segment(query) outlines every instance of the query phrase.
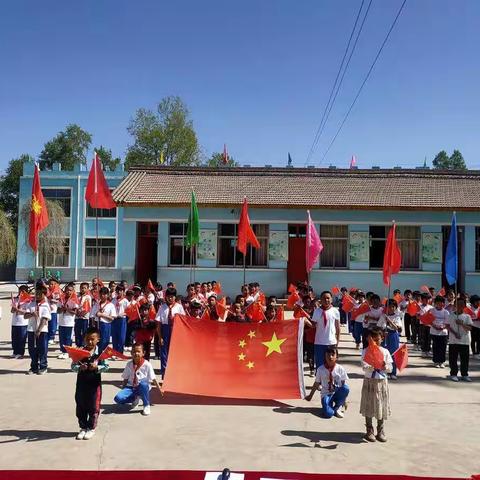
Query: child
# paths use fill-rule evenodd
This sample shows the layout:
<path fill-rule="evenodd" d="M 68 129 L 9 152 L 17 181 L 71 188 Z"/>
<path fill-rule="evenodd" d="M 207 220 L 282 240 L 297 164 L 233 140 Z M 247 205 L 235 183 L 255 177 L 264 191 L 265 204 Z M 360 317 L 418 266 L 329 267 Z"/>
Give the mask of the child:
<path fill-rule="evenodd" d="M 226 322 L 236 322 L 241 323 L 248 322 L 248 318 L 247 320 L 242 310 L 242 307 L 240 303 L 234 303 L 231 308 L 231 310 L 228 314 L 226 318 Z"/>
<path fill-rule="evenodd" d="M 59 327 L 59 337 L 60 353 L 57 358 L 62 359 L 69 358 L 64 347 L 65 345 L 70 346 L 72 345 L 72 334 L 75 323 L 75 314 L 78 308 L 78 305 L 73 297 L 74 293 L 74 283 L 69 283 L 66 287 L 64 296 L 58 305 L 59 321 L 58 323 Z"/>
<path fill-rule="evenodd" d="M 458 356 L 460 356 L 460 363 L 461 379 L 467 382 L 472 381 L 468 374 L 469 362 L 469 351 L 470 333 L 473 323 L 470 315 L 463 313 L 466 303 L 463 298 L 458 298 L 456 305 L 456 312 L 452 312 L 447 319 L 449 334 L 449 356 L 450 378 L 453 382 L 458 382 L 458 363 L 457 365 Z"/>
<path fill-rule="evenodd" d="M 150 304 L 142 304 L 139 308 L 139 312 L 140 318 L 135 331 L 135 343 L 143 345 L 143 350 L 144 356 L 147 361 L 150 359 L 151 342 L 154 337 L 156 328 L 156 323 L 154 319 L 150 319 L 149 316 Z M 161 336 L 160 338 L 160 346 L 162 343 Z"/>
<path fill-rule="evenodd" d="M 325 352 L 325 363 L 317 369 L 315 380 L 310 392 L 304 399 L 310 402 L 317 388 L 321 385 L 321 400 L 323 411 L 323 415 L 326 419 L 334 416 L 338 418 L 343 418 L 344 416 L 340 409 L 346 402 L 349 392 L 349 388 L 346 383 L 348 376 L 345 370 L 341 365 L 337 364 L 337 350 L 333 347 L 328 347 Z"/>
<path fill-rule="evenodd" d="M 421 299 L 420 310 L 417 314 L 417 318 L 419 323 L 419 342 L 421 350 L 421 355 L 423 358 L 427 358 L 431 356 L 430 352 L 431 346 L 430 326 L 421 323 L 420 317 L 426 314 L 429 310 L 434 309 L 430 303 L 431 297 L 429 293 L 421 293 Z"/>
<path fill-rule="evenodd" d="M 471 307 L 474 313 L 473 323 L 471 333 L 471 338 L 472 358 L 480 358 L 480 322 L 479 318 L 480 310 L 480 297 L 477 295 L 472 295 L 470 299 Z"/>
<path fill-rule="evenodd" d="M 363 322 L 363 333 L 362 338 L 363 348 L 367 348 L 368 344 L 368 339 L 367 341 L 369 330 L 370 330 L 378 325 L 378 322 L 383 314 L 383 308 L 379 294 L 371 293 L 369 297 L 368 293 L 366 298 L 370 298 L 369 302 L 370 306 L 370 310 L 365 314 Z"/>
<path fill-rule="evenodd" d="M 435 318 L 430 328 L 429 334 L 430 334 L 432 340 L 433 360 L 435 367 L 440 368 L 444 368 L 446 359 L 446 351 L 448 336 L 448 332 L 447 328 L 449 313 L 444 307 L 445 305 L 444 297 L 437 295 L 434 300 L 434 307 L 431 311 Z"/>
<path fill-rule="evenodd" d="M 412 290 L 408 289 L 404 291 L 403 300 L 400 302 L 399 307 L 400 311 L 404 313 L 404 322 L 405 334 L 407 342 L 411 342 L 411 319 L 412 319 L 411 315 L 406 312 L 409 303 L 412 299 Z"/>
<path fill-rule="evenodd" d="M 356 316 L 353 320 L 353 335 L 355 342 L 357 351 L 359 349 L 362 342 L 364 326 L 363 325 L 364 319 L 364 315 L 361 314 Z M 358 309 L 366 300 L 365 293 L 361 291 L 357 291 L 355 299 L 358 303 Z M 353 314 L 352 317 L 353 319 Z"/>
<path fill-rule="evenodd" d="M 154 370 L 149 361 L 144 359 L 144 350 L 142 344 L 134 344 L 131 351 L 132 359 L 126 365 L 122 375 L 123 381 L 121 389 L 114 398 L 114 401 L 119 404 L 131 403 L 133 409 L 138 405 L 140 396 L 143 403 L 143 408 L 142 415 L 150 415 L 150 405 L 149 392 L 151 387 L 149 383 L 153 382 L 161 393 L 161 389 L 155 376 Z"/>
<path fill-rule="evenodd" d="M 385 336 L 384 346 L 386 347 L 390 354 L 392 354 L 400 347 L 400 335 L 402 328 L 402 323 L 398 307 L 397 301 L 391 298 L 387 303 L 387 311 L 380 319 L 378 327 L 385 331 L 386 337 Z M 388 377 L 393 380 L 397 380 L 397 366 L 393 360 L 392 374 Z"/>
<path fill-rule="evenodd" d="M 127 324 L 127 318 L 125 314 L 125 310 L 129 303 L 125 296 L 125 288 L 119 284 L 116 288 L 116 294 L 112 302 L 115 308 L 116 314 L 111 326 L 112 348 L 123 354 L 125 343 Z"/>
<path fill-rule="evenodd" d="M 48 287 L 47 296 L 50 306 L 51 315 L 51 319 L 48 323 L 48 344 L 54 344 L 54 342 L 58 324 L 57 323 L 57 312 L 58 304 L 60 301 L 61 292 L 59 284 L 55 278 L 50 278 L 48 282 Z"/>
<path fill-rule="evenodd" d="M 380 349 L 383 355 L 383 368 L 379 370 L 368 364 L 364 360 L 366 349 L 362 350 L 362 367 L 364 371 L 364 377 L 361 396 L 360 413 L 366 418 L 366 434 L 364 438 L 371 443 L 377 440 L 381 442 L 386 442 L 384 426 L 384 421 L 391 415 L 390 408 L 387 374 L 392 372 L 393 362 L 390 353 L 384 348 L 380 346 L 382 341 L 382 332 L 378 327 L 374 327 L 369 332 L 369 337 Z M 377 418 L 377 436 L 374 435 L 373 418 Z"/>
<path fill-rule="evenodd" d="M 13 353 L 12 357 L 16 359 L 20 359 L 24 357 L 27 338 L 28 319 L 24 317 L 31 300 L 28 291 L 28 285 L 20 285 L 17 298 L 12 298 L 11 312 L 12 314 L 12 319 L 11 336 Z"/>
<path fill-rule="evenodd" d="M 116 315 L 116 311 L 114 305 L 109 300 L 109 289 L 106 287 L 101 287 L 99 291 L 99 301 L 94 304 L 91 315 L 98 323 L 100 338 L 99 349 L 101 353 L 110 343 L 111 329 L 111 324 Z"/>
<path fill-rule="evenodd" d="M 100 338 L 98 330 L 94 327 L 89 327 L 85 333 L 84 342 L 84 348 L 90 353 L 89 357 L 79 362 L 72 363 L 71 369 L 77 373 L 76 389 L 75 393 L 76 411 L 76 415 L 78 419 L 80 430 L 76 437 L 77 440 L 89 440 L 94 436 L 100 410 L 102 392 L 101 379 L 101 373 L 108 371 L 108 364 L 103 360 L 98 360 L 99 355 L 98 346 Z"/>
<path fill-rule="evenodd" d="M 74 329 L 75 343 L 77 347 L 83 347 L 83 341 L 88 325 L 89 317 L 92 305 L 92 298 L 89 292 L 89 286 L 88 282 L 84 282 L 80 284 L 80 289 L 79 308 L 77 309 L 76 316 L 74 324 Z"/>
<path fill-rule="evenodd" d="M 24 315 L 28 320 L 27 334 L 28 338 L 28 349 L 31 360 L 31 365 L 28 374 L 37 374 L 42 375 L 47 373 L 48 361 L 47 362 L 48 344 L 48 324 L 51 319 L 51 312 L 49 303 L 46 298 L 47 290 L 45 286 L 37 284 L 35 295 L 35 300 L 26 306 L 26 310 Z"/>

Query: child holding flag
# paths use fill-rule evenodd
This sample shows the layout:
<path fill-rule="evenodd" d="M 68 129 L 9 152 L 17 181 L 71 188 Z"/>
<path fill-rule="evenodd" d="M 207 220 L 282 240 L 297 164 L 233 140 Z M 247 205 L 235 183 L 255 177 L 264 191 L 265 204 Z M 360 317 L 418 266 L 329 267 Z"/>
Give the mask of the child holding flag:
<path fill-rule="evenodd" d="M 58 315 L 57 311 L 59 302 L 60 302 L 61 292 L 59 284 L 55 278 L 50 278 L 48 282 L 48 287 L 47 296 L 50 306 L 51 315 L 51 319 L 48 323 L 48 344 L 54 344 L 54 342 L 58 324 Z"/>
<path fill-rule="evenodd" d="M 143 345 L 143 352 L 144 356 L 147 361 L 150 359 L 151 342 L 155 334 L 156 328 L 155 315 L 152 319 L 150 316 L 150 310 L 151 306 L 145 303 L 139 306 L 139 320 L 134 334 L 135 336 L 135 343 Z M 162 343 L 161 336 L 159 340 L 160 346 Z"/>
<path fill-rule="evenodd" d="M 65 292 L 58 306 L 59 320 L 59 335 L 60 353 L 57 358 L 62 359 L 69 358 L 64 347 L 65 345 L 70 346 L 72 345 L 72 334 L 75 323 L 75 315 L 78 309 L 78 305 L 73 283 L 69 283 L 65 288 Z"/>
<path fill-rule="evenodd" d="M 400 347 L 400 333 L 402 329 L 402 322 L 397 303 L 395 299 L 389 299 L 386 306 L 387 311 L 383 314 L 377 326 L 385 331 L 385 346 L 391 355 Z M 393 380 L 397 380 L 397 367 L 395 362 L 393 360 L 392 371 L 389 377 Z"/>
<path fill-rule="evenodd" d="M 447 329 L 449 313 L 445 308 L 445 299 L 441 296 L 436 296 L 434 300 L 434 308 L 430 310 L 435 318 L 431 324 L 429 333 L 432 340 L 433 360 L 435 367 L 440 368 L 444 368 L 446 359 L 446 350 L 448 338 L 448 331 Z"/>
<path fill-rule="evenodd" d="M 109 289 L 106 287 L 101 287 L 99 291 L 99 301 L 95 303 L 92 309 L 91 315 L 98 323 L 98 327 L 100 335 L 100 343 L 99 348 L 101 352 L 109 345 L 111 333 L 111 324 L 116 315 L 116 311 L 114 305 L 109 300 Z"/>
<path fill-rule="evenodd" d="M 92 304 L 92 298 L 89 291 L 89 286 L 88 282 L 82 282 L 80 285 L 80 289 L 79 308 L 77 309 L 76 316 L 74 324 L 74 329 L 75 343 L 77 347 L 83 347 L 83 340 L 88 327 L 88 323 Z"/>
<path fill-rule="evenodd" d="M 389 394 L 387 375 L 392 372 L 393 362 L 391 355 L 386 349 L 380 346 L 382 341 L 382 331 L 377 327 L 373 327 L 368 333 L 368 339 L 369 345 L 362 353 L 362 366 L 364 373 L 364 377 L 361 396 L 360 413 L 365 417 L 366 423 L 366 434 L 364 438 L 371 443 L 377 440 L 381 442 L 386 442 L 384 423 L 391 413 L 390 409 Z M 374 435 L 373 418 L 377 418 L 377 436 Z"/>
<path fill-rule="evenodd" d="M 30 295 L 28 293 L 28 285 L 21 285 L 18 292 L 18 296 L 14 298 L 12 296 L 11 308 L 12 318 L 11 337 L 13 353 L 12 357 L 16 359 L 20 359 L 24 357 L 27 338 L 28 319 L 24 317 L 28 307 L 28 305 L 31 301 Z"/>

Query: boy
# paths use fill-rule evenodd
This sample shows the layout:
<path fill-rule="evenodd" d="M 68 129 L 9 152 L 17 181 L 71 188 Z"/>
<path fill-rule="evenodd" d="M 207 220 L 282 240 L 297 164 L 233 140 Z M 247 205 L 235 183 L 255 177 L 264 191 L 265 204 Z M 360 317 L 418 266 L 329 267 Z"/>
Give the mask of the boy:
<path fill-rule="evenodd" d="M 76 316 L 74 324 L 74 329 L 75 343 L 77 347 L 82 347 L 85 334 L 88 327 L 88 322 L 91 309 L 92 305 L 92 298 L 89 292 L 89 286 L 88 282 L 84 282 L 80 284 L 80 289 L 79 308 L 77 309 Z"/>
<path fill-rule="evenodd" d="M 111 324 L 116 315 L 116 310 L 113 304 L 109 300 L 109 289 L 106 287 L 101 287 L 99 291 L 99 301 L 95 303 L 92 309 L 91 315 L 98 323 L 98 327 L 100 335 L 100 342 L 99 349 L 101 353 L 110 343 L 111 329 Z"/>
<path fill-rule="evenodd" d="M 456 311 L 451 313 L 448 318 L 449 342 L 449 356 L 450 378 L 453 382 L 458 382 L 458 363 L 457 365 L 458 356 L 460 356 L 460 364 L 461 378 L 463 381 L 470 382 L 472 381 L 468 374 L 469 362 L 469 353 L 470 333 L 473 323 L 470 315 L 463 313 L 467 302 L 462 298 L 458 298 L 456 304 Z"/>
<path fill-rule="evenodd" d="M 346 383 L 348 376 L 345 370 L 341 365 L 337 364 L 337 352 L 335 347 L 328 347 L 325 352 L 325 363 L 317 369 L 315 380 L 310 392 L 304 399 L 310 402 L 317 388 L 321 387 L 321 400 L 323 411 L 323 415 L 326 419 L 334 416 L 341 419 L 345 415 L 339 410 L 346 402 L 349 392 L 349 388 Z"/>
<path fill-rule="evenodd" d="M 241 323 L 248 322 L 243 312 L 242 311 L 242 307 L 240 303 L 234 303 L 231 308 L 231 310 L 228 314 L 226 318 L 226 322 L 236 322 Z"/>
<path fill-rule="evenodd" d="M 25 353 L 25 348 L 27 340 L 27 335 L 28 319 L 25 318 L 26 309 L 31 301 L 30 295 L 28 293 L 28 285 L 22 285 L 19 287 L 18 296 L 14 299 L 12 296 L 12 303 L 11 307 L 12 319 L 11 336 L 13 353 L 11 358 L 22 359 Z"/>
<path fill-rule="evenodd" d="M 142 399 L 143 405 L 142 415 L 148 416 L 150 413 L 150 404 L 149 393 L 152 381 L 161 393 L 161 388 L 155 376 L 154 370 L 149 361 L 144 359 L 144 352 L 143 345 L 137 343 L 133 345 L 131 354 L 133 358 L 126 365 L 122 375 L 123 381 L 120 392 L 114 397 L 114 401 L 119 404 L 131 403 L 133 409 L 139 404 L 139 397 Z"/>
<path fill-rule="evenodd" d="M 51 319 L 48 323 L 48 344 L 54 344 L 55 337 L 57 329 L 57 313 L 58 303 L 60 302 L 61 292 L 59 284 L 55 278 L 50 278 L 48 282 L 48 287 L 47 296 L 49 301 L 51 314 Z"/>
<path fill-rule="evenodd" d="M 37 285 L 35 296 L 35 300 L 26 307 L 25 316 L 28 320 L 27 334 L 28 340 L 28 349 L 31 360 L 31 365 L 28 374 L 37 374 L 42 375 L 47 373 L 48 361 L 47 363 L 48 343 L 48 324 L 51 319 L 51 312 L 49 303 L 46 298 L 47 288 L 42 285 Z"/>
<path fill-rule="evenodd" d="M 420 310 L 417 314 L 417 318 L 419 323 L 419 343 L 421 347 L 421 355 L 423 358 L 427 358 L 431 356 L 430 349 L 431 351 L 431 344 L 430 327 L 429 325 L 425 325 L 420 322 L 420 317 L 426 314 L 430 310 L 434 308 L 431 304 L 431 297 L 429 293 L 425 292 L 421 294 L 421 299 Z"/>
<path fill-rule="evenodd" d="M 95 434 L 95 429 L 97 425 L 100 408 L 102 392 L 101 381 L 101 373 L 108 370 L 108 364 L 103 360 L 98 360 L 99 355 L 97 346 L 99 342 L 100 338 L 98 330 L 94 327 L 89 327 L 85 333 L 84 342 L 84 349 L 90 353 L 89 357 L 81 361 L 72 363 L 71 369 L 77 373 L 77 378 L 75 395 L 76 409 L 76 415 L 78 419 L 80 430 L 76 437 L 77 440 L 90 440 Z"/>
<path fill-rule="evenodd" d="M 149 315 L 150 305 L 148 304 L 142 304 L 139 308 L 139 313 L 140 317 L 135 332 L 135 343 L 143 345 L 143 355 L 147 361 L 150 359 L 151 342 L 155 334 L 156 328 L 156 323 L 154 319 L 150 319 Z M 163 343 L 160 336 L 159 342 L 160 346 Z"/>
<path fill-rule="evenodd" d="M 58 306 L 59 319 L 58 323 L 59 327 L 59 337 L 60 353 L 57 358 L 62 359 L 68 358 L 68 354 L 66 352 L 65 345 L 70 346 L 72 345 L 72 333 L 75 323 L 75 313 L 77 312 L 78 306 L 74 297 L 74 283 L 69 283 L 66 287 L 64 297 L 60 302 Z"/>

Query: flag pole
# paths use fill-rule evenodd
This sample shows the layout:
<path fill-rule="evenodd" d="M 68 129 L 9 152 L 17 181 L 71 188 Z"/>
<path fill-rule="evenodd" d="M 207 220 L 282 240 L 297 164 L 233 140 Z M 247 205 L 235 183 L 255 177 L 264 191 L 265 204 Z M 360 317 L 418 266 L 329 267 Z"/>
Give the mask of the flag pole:
<path fill-rule="evenodd" d="M 244 252 L 243 257 L 243 285 L 247 284 L 246 283 L 246 255 Z"/>

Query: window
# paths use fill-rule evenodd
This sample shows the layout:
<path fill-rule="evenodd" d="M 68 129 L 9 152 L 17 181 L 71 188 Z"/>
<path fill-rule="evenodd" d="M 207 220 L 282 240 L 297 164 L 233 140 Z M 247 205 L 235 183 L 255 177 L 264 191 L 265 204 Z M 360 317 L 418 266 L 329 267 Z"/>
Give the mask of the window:
<path fill-rule="evenodd" d="M 110 268 L 115 267 L 116 239 L 114 238 L 98 238 L 98 257 L 99 267 Z M 97 267 L 97 242 L 96 238 L 85 238 L 85 267 Z"/>
<path fill-rule="evenodd" d="M 195 265 L 195 255 L 191 256 L 192 249 L 188 249 L 185 245 L 185 239 L 187 231 L 187 223 L 169 223 L 169 241 L 170 261 L 170 265 L 190 266 L 192 260 Z"/>
<path fill-rule="evenodd" d="M 348 233 L 348 225 L 320 225 L 320 237 L 324 248 L 323 249 L 320 255 L 320 267 L 338 269 L 347 268 Z"/>
<path fill-rule="evenodd" d="M 218 224 L 218 266 L 243 267 L 243 254 L 237 250 L 237 224 Z M 246 267 L 267 267 L 269 227 L 267 224 L 253 224 L 252 228 L 260 244 L 260 248 L 254 248 L 250 245 L 247 246 L 247 253 L 245 257 L 245 263 Z"/>
<path fill-rule="evenodd" d="M 69 263 L 70 238 L 59 238 L 58 241 L 58 245 L 55 252 L 49 252 L 46 254 L 45 265 L 47 267 L 68 267 Z M 42 258 L 40 252 L 37 258 L 37 266 L 40 267 L 42 263 Z"/>
<path fill-rule="evenodd" d="M 116 208 L 108 209 L 96 209 L 91 207 L 87 201 L 87 205 L 86 216 L 88 218 L 96 218 L 96 211 L 98 211 L 98 217 L 101 218 L 115 218 L 117 213 L 117 209 Z M 114 190 L 110 190 L 111 193 Z"/>
<path fill-rule="evenodd" d="M 475 240 L 476 238 L 475 247 L 475 267 L 476 271 L 480 271 L 480 227 L 476 227 L 475 230 Z"/>
<path fill-rule="evenodd" d="M 42 189 L 43 194 L 46 199 L 59 203 L 64 211 L 66 217 L 70 218 L 71 214 L 71 189 L 52 189 L 48 188 L 46 189 Z"/>
<path fill-rule="evenodd" d="M 396 231 L 396 239 L 402 255 L 402 262 L 401 269 L 420 269 L 420 227 L 416 226 L 397 226 Z M 370 269 L 383 268 L 383 263 L 386 240 L 391 227 L 389 226 L 370 226 Z"/>

